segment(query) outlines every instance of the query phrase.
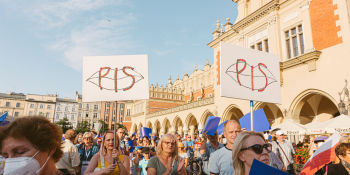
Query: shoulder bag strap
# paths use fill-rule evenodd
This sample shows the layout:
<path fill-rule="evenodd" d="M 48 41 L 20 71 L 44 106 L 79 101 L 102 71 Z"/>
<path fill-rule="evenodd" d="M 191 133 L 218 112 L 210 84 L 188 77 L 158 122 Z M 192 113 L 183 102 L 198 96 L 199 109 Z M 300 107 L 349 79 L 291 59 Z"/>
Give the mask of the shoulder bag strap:
<path fill-rule="evenodd" d="M 278 146 L 279 146 L 286 158 L 289 164 L 291 164 L 291 163 L 285 153 L 283 149 L 277 141 L 276 142 Z"/>

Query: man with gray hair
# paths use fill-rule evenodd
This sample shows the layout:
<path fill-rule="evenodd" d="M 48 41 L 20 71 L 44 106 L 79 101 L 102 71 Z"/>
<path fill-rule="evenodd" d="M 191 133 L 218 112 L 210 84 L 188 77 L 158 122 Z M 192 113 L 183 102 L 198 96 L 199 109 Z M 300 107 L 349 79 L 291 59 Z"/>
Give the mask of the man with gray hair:
<path fill-rule="evenodd" d="M 223 175 L 232 175 L 234 172 L 232 158 L 232 148 L 236 137 L 241 131 L 241 127 L 239 123 L 235 120 L 228 120 L 224 125 L 224 131 L 223 135 L 225 136 L 227 142 L 225 146 L 225 147 L 219 149 L 212 153 L 209 159 L 209 169 L 210 175 L 214 175 L 218 174 Z"/>
<path fill-rule="evenodd" d="M 62 172 L 66 172 L 73 175 L 78 174 L 79 168 L 80 160 L 77 147 L 73 144 L 73 142 L 75 137 L 75 133 L 73 129 L 70 129 L 66 131 L 65 136 L 64 134 L 65 139 L 62 145 L 62 150 L 64 153 L 64 155 L 56 164 L 57 169 L 61 170 Z"/>

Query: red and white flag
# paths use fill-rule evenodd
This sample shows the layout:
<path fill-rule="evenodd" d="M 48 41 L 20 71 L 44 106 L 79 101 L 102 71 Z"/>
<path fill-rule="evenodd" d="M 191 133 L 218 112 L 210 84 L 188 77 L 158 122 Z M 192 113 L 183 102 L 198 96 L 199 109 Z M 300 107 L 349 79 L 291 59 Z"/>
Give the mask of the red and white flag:
<path fill-rule="evenodd" d="M 326 164 L 330 163 L 331 161 L 335 159 L 336 155 L 335 154 L 335 149 L 338 144 L 340 140 L 341 136 L 340 134 L 336 132 L 331 137 L 327 139 L 325 143 L 324 142 L 309 159 L 305 164 L 300 174 L 301 175 L 311 175 L 315 173 L 320 169 Z"/>

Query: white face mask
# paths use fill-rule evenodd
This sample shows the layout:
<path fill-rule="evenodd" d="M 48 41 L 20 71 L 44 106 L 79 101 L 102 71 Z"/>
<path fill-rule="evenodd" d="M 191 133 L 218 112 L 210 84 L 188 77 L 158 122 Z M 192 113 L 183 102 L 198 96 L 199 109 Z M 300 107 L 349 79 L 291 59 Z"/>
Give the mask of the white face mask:
<path fill-rule="evenodd" d="M 47 159 L 41 168 L 40 165 L 38 161 L 34 158 L 39 152 L 38 150 L 32 157 L 22 157 L 12 158 L 8 158 L 5 160 L 4 175 L 39 175 L 41 170 L 46 164 L 50 157 L 49 155 Z"/>

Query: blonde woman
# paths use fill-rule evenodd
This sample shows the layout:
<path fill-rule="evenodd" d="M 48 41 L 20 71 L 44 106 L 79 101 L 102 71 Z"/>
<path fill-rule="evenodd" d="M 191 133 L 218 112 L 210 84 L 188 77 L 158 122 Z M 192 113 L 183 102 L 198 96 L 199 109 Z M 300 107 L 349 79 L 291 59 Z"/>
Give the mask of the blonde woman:
<path fill-rule="evenodd" d="M 189 156 L 188 155 L 185 146 L 184 148 L 184 144 L 181 142 L 179 142 L 178 145 L 178 151 L 180 158 L 184 159 L 185 161 L 185 167 L 187 167 L 188 161 Z"/>
<path fill-rule="evenodd" d="M 120 149 L 120 145 L 118 137 L 116 135 L 115 145 L 117 149 L 113 149 L 114 143 L 114 136 L 113 131 L 107 131 L 103 137 L 100 150 L 98 153 L 93 156 L 87 169 L 86 170 L 85 175 L 98 175 L 102 174 L 107 175 L 119 175 L 130 174 L 130 162 L 128 156 L 123 156 Z"/>
<path fill-rule="evenodd" d="M 184 160 L 179 158 L 178 153 L 178 147 L 175 135 L 169 134 L 165 134 L 161 139 L 158 144 L 156 154 L 157 152 L 156 156 L 152 157 L 149 161 L 147 167 L 147 175 L 164 175 L 162 174 L 171 175 L 186 175 L 185 167 L 184 164 Z"/>
<path fill-rule="evenodd" d="M 250 132 L 243 132 L 238 135 L 235 140 L 232 151 L 234 174 L 235 175 L 249 175 L 250 169 L 252 165 L 254 159 L 256 159 L 268 165 L 270 164 L 270 153 L 272 148 L 271 144 L 265 143 L 264 138 L 264 137 L 261 133 L 257 133 L 257 132 L 252 131 Z"/>

